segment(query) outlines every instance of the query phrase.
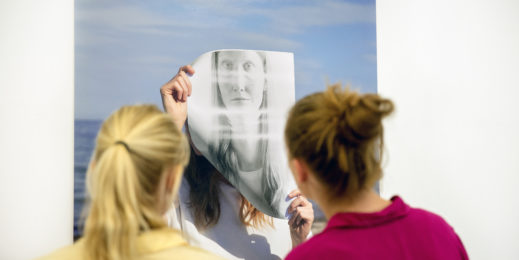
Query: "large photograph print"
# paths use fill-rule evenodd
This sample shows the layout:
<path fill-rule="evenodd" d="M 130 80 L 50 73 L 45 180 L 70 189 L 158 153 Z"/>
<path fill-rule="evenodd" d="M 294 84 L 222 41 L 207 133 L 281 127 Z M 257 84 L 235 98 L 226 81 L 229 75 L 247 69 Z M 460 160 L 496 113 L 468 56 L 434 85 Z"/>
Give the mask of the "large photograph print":
<path fill-rule="evenodd" d="M 123 105 L 150 103 L 162 107 L 159 88 L 175 75 L 180 67 L 190 63 L 197 69 L 191 80 L 193 84 L 192 94 L 188 99 L 188 128 L 196 148 L 228 178 L 248 200 L 262 212 L 283 218 L 288 203 L 284 196 L 295 186 L 288 170 L 282 132 L 287 109 L 294 101 L 314 92 L 324 90 L 326 83 L 341 82 L 363 92 L 377 92 L 377 84 L 375 0 L 235 1 L 228 0 L 218 1 L 108 1 L 74 0 L 75 42 L 74 213 L 74 239 L 82 237 L 82 223 L 87 213 L 86 171 L 94 148 L 96 135 L 103 120 Z M 315 221 L 313 227 L 325 222 L 325 217 L 314 203 Z M 237 76 L 226 69 L 256 72 L 240 74 L 249 76 Z M 236 66 L 233 60 L 245 58 L 249 61 Z M 231 51 L 236 49 L 265 51 Z"/>
<path fill-rule="evenodd" d="M 203 54 L 192 64 L 197 73 L 191 78 L 193 91 L 188 104 L 188 130 L 196 149 L 206 157 L 225 178 L 235 187 L 256 207 L 266 214 L 280 218 L 286 217 L 286 211 L 289 204 L 287 196 L 296 186 L 289 171 L 283 144 L 283 135 L 284 123 L 288 109 L 295 102 L 294 72 L 293 53 L 247 50 L 219 50 Z"/>

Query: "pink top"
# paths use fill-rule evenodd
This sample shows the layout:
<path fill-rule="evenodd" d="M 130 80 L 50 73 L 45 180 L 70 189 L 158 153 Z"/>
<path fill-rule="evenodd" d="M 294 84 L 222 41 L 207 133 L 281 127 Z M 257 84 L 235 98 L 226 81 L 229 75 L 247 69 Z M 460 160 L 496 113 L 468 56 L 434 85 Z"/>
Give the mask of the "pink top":
<path fill-rule="evenodd" d="M 453 229 L 440 216 L 424 210 L 409 207 L 400 197 L 396 196 L 391 199 L 392 203 L 380 212 L 372 213 L 338 213 L 331 218 L 323 232 L 313 237 L 290 252 L 286 258 L 287 260 L 298 259 L 445 259 L 469 259 L 461 241 Z"/>

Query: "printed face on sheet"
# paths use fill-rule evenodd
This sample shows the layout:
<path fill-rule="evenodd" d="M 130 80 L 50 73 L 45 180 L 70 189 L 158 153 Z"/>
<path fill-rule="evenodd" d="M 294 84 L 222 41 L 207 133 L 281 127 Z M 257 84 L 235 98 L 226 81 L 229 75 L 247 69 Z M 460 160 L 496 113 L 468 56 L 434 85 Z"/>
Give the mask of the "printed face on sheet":
<path fill-rule="evenodd" d="M 217 67 L 217 81 L 222 100 L 226 108 L 236 108 L 250 110 L 256 110 L 260 108 L 262 101 L 265 88 L 265 76 L 264 59 L 257 52 L 223 51 L 218 54 Z"/>
<path fill-rule="evenodd" d="M 197 72 L 191 78 L 193 93 L 188 103 L 188 113 L 189 131 L 193 144 L 210 163 L 250 202 L 258 209 L 268 215 L 284 219 L 290 202 L 286 197 L 296 187 L 286 163 L 281 139 L 288 110 L 295 99 L 293 54 L 289 53 L 252 50 L 219 50 L 206 53 L 199 57 L 192 65 Z"/>

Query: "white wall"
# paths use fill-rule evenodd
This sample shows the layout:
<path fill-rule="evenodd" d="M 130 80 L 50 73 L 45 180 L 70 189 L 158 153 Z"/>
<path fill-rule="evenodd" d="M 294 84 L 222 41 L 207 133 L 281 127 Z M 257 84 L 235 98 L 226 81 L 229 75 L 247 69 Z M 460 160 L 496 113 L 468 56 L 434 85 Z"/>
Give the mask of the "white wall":
<path fill-rule="evenodd" d="M 393 194 L 399 194 L 412 205 L 425 208 L 442 215 L 455 229 L 462 239 L 472 259 L 519 259 L 519 1 L 513 0 L 462 1 L 440 0 L 435 1 L 395 0 L 391 1 L 378 0 L 377 7 L 378 84 L 380 93 L 393 99 L 396 104 L 396 112 L 385 124 L 387 151 L 385 176 L 381 184 L 382 196 L 389 197 Z"/>
<path fill-rule="evenodd" d="M 30 259 L 72 242 L 73 214 L 73 113 L 74 33 L 73 1 L 63 0 L 28 1 L 24 0 L 1 0 L 0 5 L 0 211 L 0 259 Z"/>

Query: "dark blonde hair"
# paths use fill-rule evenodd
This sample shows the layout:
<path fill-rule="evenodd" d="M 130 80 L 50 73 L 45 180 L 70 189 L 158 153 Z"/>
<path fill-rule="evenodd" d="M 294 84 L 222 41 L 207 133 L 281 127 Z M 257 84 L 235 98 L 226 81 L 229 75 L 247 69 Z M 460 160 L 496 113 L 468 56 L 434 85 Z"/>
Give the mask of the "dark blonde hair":
<path fill-rule="evenodd" d="M 133 259 L 136 255 L 136 242 L 138 234 L 151 229 L 167 227 L 160 211 L 157 207 L 157 190 L 163 174 L 171 167 L 178 166 L 185 166 L 189 158 L 189 150 L 187 140 L 174 124 L 171 118 L 152 105 L 124 106 L 108 118 L 103 124 L 98 134 L 92 162 L 87 172 L 88 189 L 91 199 L 88 215 L 85 225 L 84 236 L 87 259 Z M 171 194 L 175 196 L 178 183 Z"/>
<path fill-rule="evenodd" d="M 328 87 L 326 91 L 310 95 L 298 101 L 290 111 L 285 130 L 285 137 L 290 157 L 303 160 L 316 175 L 318 179 L 330 189 L 331 195 L 353 197 L 361 190 L 372 187 L 382 176 L 380 163 L 382 158 L 383 142 L 383 132 L 382 119 L 393 111 L 394 107 L 392 102 L 375 94 L 362 94 L 342 88 L 339 83 Z"/>

